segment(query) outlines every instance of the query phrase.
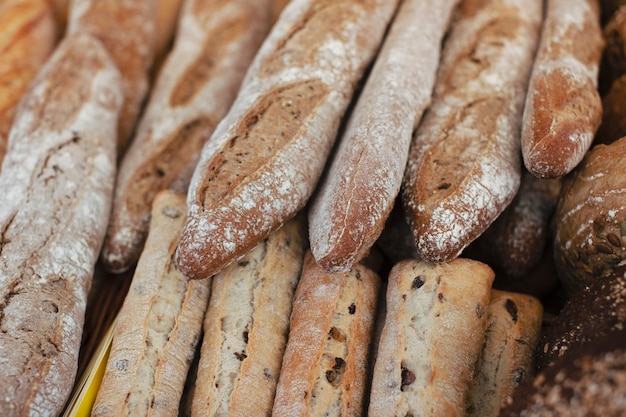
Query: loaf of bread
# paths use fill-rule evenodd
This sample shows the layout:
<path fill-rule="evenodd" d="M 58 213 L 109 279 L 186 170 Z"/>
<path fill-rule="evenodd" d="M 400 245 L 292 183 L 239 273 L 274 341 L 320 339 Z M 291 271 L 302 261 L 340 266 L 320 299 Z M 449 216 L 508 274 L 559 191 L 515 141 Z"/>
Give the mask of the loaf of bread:
<path fill-rule="evenodd" d="M 120 118 L 118 132 L 118 154 L 122 154 L 131 138 L 145 98 L 149 89 L 149 78 L 155 52 L 156 34 L 156 20 L 157 0 L 76 0 L 69 3 L 67 33 L 88 33 L 97 38 L 104 44 L 117 65 L 122 75 L 124 99 L 123 109 Z"/>
<path fill-rule="evenodd" d="M 604 45 L 600 23 L 600 11 L 598 0 L 548 0 L 540 41 L 529 84 L 523 116 L 521 142 L 524 164 L 531 173 L 541 178 L 559 178 L 570 172 L 582 159 L 592 143 L 602 117 L 602 105 L 598 90 L 598 71 Z"/>
<path fill-rule="evenodd" d="M 386 299 L 386 317 L 379 344 L 372 382 L 369 410 L 370 416 L 466 416 L 466 398 L 475 367 L 483 346 L 487 316 L 494 273 L 486 264 L 462 258 L 458 258 L 448 263 L 434 264 L 413 260 L 402 261 L 394 266 L 389 275 Z"/>
<path fill-rule="evenodd" d="M 539 300 L 534 297 L 518 293 L 492 290 L 490 303 L 487 309 L 487 322 L 483 347 L 469 389 L 466 417 L 497 417 L 501 408 L 508 402 L 518 386 L 528 379 L 533 379 L 535 367 L 535 351 L 541 332 L 543 308 Z"/>
<path fill-rule="evenodd" d="M 397 0 L 292 0 L 285 8 L 254 59 L 233 105 L 203 149 L 190 184 L 188 195 L 188 219 L 178 248 L 177 263 L 189 278 L 207 278 L 250 250 L 270 233 L 304 207 L 314 190 L 338 132 L 339 125 L 359 81 L 381 42 L 385 29 L 397 6 Z"/>
<path fill-rule="evenodd" d="M 270 1 L 240 0 L 226 2 L 214 0 L 189 0 L 184 5 L 175 45 L 157 79 L 135 137 L 120 163 L 112 213 L 102 255 L 103 264 L 111 271 L 121 272 L 133 266 L 141 252 L 146 236 L 150 219 L 150 207 L 155 195 L 161 190 L 169 188 L 186 193 L 190 178 L 204 144 L 232 104 L 246 70 L 269 29 L 270 19 Z"/>
<path fill-rule="evenodd" d="M 202 324 L 210 293 L 210 280 L 189 281 L 176 268 L 173 257 L 184 221 L 186 210 L 185 196 L 168 190 L 158 194 L 154 200 L 149 235 L 133 276 L 130 288 L 119 313 L 113 335 L 113 340 L 104 375 L 91 412 L 91 416 L 120 416 L 124 415 L 143 416 L 155 415 L 176 417 L 188 371 L 201 335 Z"/>
<path fill-rule="evenodd" d="M 309 252 L 306 257 L 302 274 L 296 293 L 289 331 L 289 337 L 283 361 L 272 413 L 274 417 L 338 416 L 357 416 L 366 415 L 366 391 L 369 386 L 369 360 L 373 337 L 378 291 L 380 279 L 373 271 L 361 265 L 355 265 L 349 272 L 330 274 L 321 269 Z"/>
<path fill-rule="evenodd" d="M 557 221 L 554 241 L 555 261 L 560 278 L 565 288 L 570 294 L 600 279 L 622 276 L 626 271 L 626 204 L 624 198 L 626 194 L 626 175 L 621 168 L 626 162 L 626 137 L 607 145 L 598 145 L 590 150 L 578 168 L 565 179 L 555 214 Z"/>
<path fill-rule="evenodd" d="M 0 27 L 2 31 L 0 38 L 0 165 L 6 153 L 7 142 L 9 133 L 19 101 L 51 53 L 56 44 L 57 26 L 49 0 L 4 0 L 0 5 Z"/>
<path fill-rule="evenodd" d="M 415 133 L 411 147 L 403 185 L 403 199 L 406 213 L 414 234 L 419 255 L 422 259 L 434 262 L 444 262 L 454 259 L 491 224 L 513 199 L 520 184 L 521 168 L 519 134 L 526 88 L 539 35 L 543 1 L 501 0 L 465 0 L 459 7 L 444 46 L 432 103 Z"/>
<path fill-rule="evenodd" d="M 294 293 L 301 273 L 306 245 L 306 231 L 304 215 L 300 215 L 288 222 L 281 228 L 271 234 L 247 254 L 213 277 L 211 298 L 204 322 L 204 338 L 201 349 L 192 405 L 192 416 L 270 416 L 289 329 L 289 321 L 294 301 Z"/>
<path fill-rule="evenodd" d="M 412 134 L 430 100 L 440 56 L 441 43 L 458 0 L 427 2 L 416 0 L 404 0 L 397 12 L 364 88 L 359 97 L 325 179 L 311 206 L 309 217 L 309 231 L 311 250 L 318 264 L 328 272 L 345 272 L 365 256 L 380 235 L 398 194 L 407 160 Z"/>
<path fill-rule="evenodd" d="M 88 35 L 79 34 L 67 38 L 59 45 L 22 100 L 9 137 L 9 147 L 0 177 L 0 192 L 4 199 L 0 207 L 0 250 L 2 257 L 0 264 L 0 390 L 0 416 L 41 415 L 59 415 L 70 393 L 76 374 L 87 296 L 97 258 L 104 238 L 115 178 L 116 129 L 123 98 L 120 74 L 101 42 Z"/>

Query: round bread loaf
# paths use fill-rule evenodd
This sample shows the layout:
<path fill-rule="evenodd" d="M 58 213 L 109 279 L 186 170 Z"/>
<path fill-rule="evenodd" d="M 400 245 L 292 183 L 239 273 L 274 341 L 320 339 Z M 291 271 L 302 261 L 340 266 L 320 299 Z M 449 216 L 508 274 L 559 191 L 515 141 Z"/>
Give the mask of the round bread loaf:
<path fill-rule="evenodd" d="M 565 180 L 555 215 L 558 220 L 554 245 L 556 267 L 565 288 L 570 294 L 598 279 L 623 275 L 626 270 L 626 253 L 624 245 L 626 241 L 626 170 L 626 136 L 609 145 L 598 145 L 591 150 L 574 173 Z"/>

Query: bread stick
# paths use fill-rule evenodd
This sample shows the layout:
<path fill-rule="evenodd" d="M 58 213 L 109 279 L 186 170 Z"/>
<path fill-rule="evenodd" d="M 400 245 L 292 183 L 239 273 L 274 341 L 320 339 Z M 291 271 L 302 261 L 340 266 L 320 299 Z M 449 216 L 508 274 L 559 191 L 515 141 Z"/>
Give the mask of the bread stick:
<path fill-rule="evenodd" d="M 357 84 L 381 42 L 384 31 L 397 5 L 397 0 L 292 0 L 286 7 L 258 52 L 242 84 L 238 97 L 203 149 L 190 184 L 188 195 L 188 218 L 177 253 L 178 265 L 188 277 L 196 279 L 211 276 L 253 248 L 261 240 L 305 206 L 317 183 L 338 131 L 339 125 Z"/>
<path fill-rule="evenodd" d="M 123 100 L 120 73 L 101 42 L 87 34 L 78 34 L 63 41 L 39 74 L 21 103 L 9 137 L 10 144 L 0 177 L 0 190 L 4 199 L 0 207 L 0 378 L 0 415 L 59 415 L 71 391 L 76 372 L 87 298 L 95 265 L 104 237 L 114 184 L 116 127 Z"/>

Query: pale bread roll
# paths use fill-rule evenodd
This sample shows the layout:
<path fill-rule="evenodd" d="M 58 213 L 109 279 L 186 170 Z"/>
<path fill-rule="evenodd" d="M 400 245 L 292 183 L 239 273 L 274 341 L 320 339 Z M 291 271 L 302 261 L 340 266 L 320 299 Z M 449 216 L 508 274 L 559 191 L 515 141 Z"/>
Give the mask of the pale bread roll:
<path fill-rule="evenodd" d="M 160 192 L 154 201 L 149 235 L 136 269 L 127 295 L 118 316 L 106 369 L 90 415 L 95 416 L 178 416 L 178 409 L 188 371 L 201 335 L 202 323 L 210 292 L 210 280 L 189 281 L 177 269 L 173 260 L 173 256 L 186 213 L 185 196 L 169 191 Z"/>
<path fill-rule="evenodd" d="M 289 328 L 289 319 L 294 301 L 294 292 L 300 276 L 306 243 L 306 234 L 303 216 L 298 216 L 269 236 L 246 255 L 218 274 L 213 277 L 212 294 L 204 322 L 204 339 L 202 344 L 192 403 L 192 416 L 270 416 Z"/>
<path fill-rule="evenodd" d="M 51 5 L 48 0 L 4 0 L 0 5 L 0 165 L 6 153 L 7 142 L 11 126 L 16 113 L 18 104 L 28 87 L 52 52 L 56 44 L 57 26 Z"/>
<path fill-rule="evenodd" d="M 366 396 L 369 383 L 369 359 L 374 333 L 377 297 L 380 280 L 376 273 L 360 264 L 345 273 L 329 274 L 318 266 L 308 251 L 296 293 L 289 332 L 289 338 L 284 356 L 272 413 L 274 417 L 334 416 L 358 416 L 366 414 Z"/>
<path fill-rule="evenodd" d="M 0 176 L 0 193 L 4 197 L 0 209 L 0 250 L 2 254 L 0 267 L 0 415 L 59 415 L 72 389 L 76 373 L 88 292 L 106 229 L 115 178 L 115 147 L 117 123 L 123 99 L 120 74 L 101 42 L 89 35 L 78 34 L 63 40 L 36 78 L 21 102 L 9 138 L 9 146 Z"/>
<path fill-rule="evenodd" d="M 488 266 L 479 262 L 460 258 L 445 264 L 432 264 L 415 260 L 406 260 L 395 265 L 389 275 L 386 299 L 386 317 L 379 343 L 373 377 L 369 408 L 369 415 L 378 417 L 391 416 L 465 416 L 466 398 L 476 362 L 481 353 L 487 320 L 487 313 L 494 273 Z"/>
<path fill-rule="evenodd" d="M 490 303 L 487 309 L 487 324 L 483 349 L 477 364 L 475 373 L 470 385 L 467 403 L 467 417 L 497 417 L 501 408 L 509 402 L 515 389 L 526 380 L 534 378 L 535 352 L 541 333 L 543 310 L 542 304 L 537 298 L 523 294 L 496 290 L 492 290 Z"/>

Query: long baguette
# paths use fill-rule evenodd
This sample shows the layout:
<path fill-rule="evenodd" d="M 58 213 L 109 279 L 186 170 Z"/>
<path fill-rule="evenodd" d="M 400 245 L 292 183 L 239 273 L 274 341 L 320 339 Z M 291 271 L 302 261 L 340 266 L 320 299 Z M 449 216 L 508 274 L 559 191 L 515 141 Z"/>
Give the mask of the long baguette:
<path fill-rule="evenodd" d="M 150 219 L 150 207 L 156 193 L 170 187 L 186 193 L 191 174 L 204 144 L 228 110 L 234 100 L 246 70 L 269 29 L 270 0 L 239 0 L 227 2 L 212 0 L 189 0 L 183 6 L 179 29 L 174 47 L 158 77 L 136 135 L 121 162 L 117 180 L 112 214 L 102 256 L 103 263 L 111 271 L 120 272 L 128 269 L 137 261 L 145 240 Z"/>
<path fill-rule="evenodd" d="M 177 263 L 189 278 L 205 278 L 214 274 L 245 253 L 303 207 L 314 190 L 338 131 L 340 122 L 358 83 L 381 41 L 386 27 L 397 5 L 397 0 L 292 0 L 286 7 L 256 56 L 244 80 L 237 99 L 204 148 L 190 184 L 188 195 L 188 219 L 178 248 Z"/>
<path fill-rule="evenodd" d="M 9 137 L 10 144 L 0 179 L 0 190 L 4 199 L 0 209 L 0 415 L 58 415 L 71 391 L 76 372 L 88 291 L 105 232 L 115 177 L 116 128 L 122 101 L 120 74 L 103 45 L 91 36 L 77 35 L 65 39 L 40 73 L 21 104 Z"/>
<path fill-rule="evenodd" d="M 9 133 L 17 108 L 20 99 L 51 53 L 56 43 L 56 37 L 57 27 L 51 4 L 48 0 L 5 0 L 0 6 L 0 27 L 2 31 L 0 38 L 0 164 L 6 153 L 7 142 Z"/>
<path fill-rule="evenodd" d="M 534 175 L 544 178 L 558 178 L 568 173 L 580 162 L 591 145 L 602 118 L 602 104 L 598 89 L 598 71 L 604 45 L 600 23 L 600 7 L 597 0 L 548 0 L 541 38 L 528 88 L 522 126 L 521 145 L 525 165 Z"/>
<path fill-rule="evenodd" d="M 347 127 L 324 183 L 312 204 L 309 217 L 311 250 L 317 262 L 328 272 L 345 272 L 365 256 L 381 233 L 398 194 L 407 160 L 412 134 L 430 100 L 439 61 L 441 43 L 456 5 L 456 0 L 430 2 L 419 0 L 404 0 L 398 11 Z"/>
<path fill-rule="evenodd" d="M 157 0 L 71 0 L 69 4 L 67 33 L 88 33 L 99 39 L 106 47 L 122 74 L 124 101 L 118 129 L 118 154 L 122 154 L 133 133 L 144 100 L 148 92 L 150 69 L 154 59 L 156 39 L 156 22 Z"/>
<path fill-rule="evenodd" d="M 188 281 L 174 266 L 173 256 L 183 223 L 186 210 L 185 195 L 163 190 L 154 200 L 149 236 L 135 271 L 130 288 L 118 316 L 106 369 L 92 411 L 91 416 L 178 416 L 179 405 L 188 371 L 200 338 L 203 319 L 210 293 L 210 280 Z"/>
<path fill-rule="evenodd" d="M 511 201 L 518 190 L 521 175 L 520 140 L 520 127 L 526 89 L 539 36 L 543 2 L 536 0 L 466 0 L 460 6 L 444 46 L 432 104 L 422 120 L 412 142 L 403 185 L 403 200 L 407 217 L 413 230 L 419 255 L 424 259 L 433 262 L 445 262 L 455 258 L 492 223 Z"/>

